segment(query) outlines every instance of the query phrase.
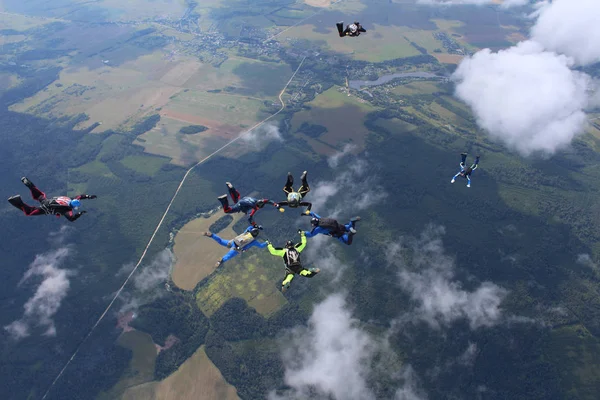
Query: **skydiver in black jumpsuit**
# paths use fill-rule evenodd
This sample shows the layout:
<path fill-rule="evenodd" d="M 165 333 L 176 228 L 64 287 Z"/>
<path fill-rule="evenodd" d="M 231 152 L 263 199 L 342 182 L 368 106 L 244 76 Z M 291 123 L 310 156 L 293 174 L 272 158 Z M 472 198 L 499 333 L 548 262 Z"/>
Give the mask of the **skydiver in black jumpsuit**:
<path fill-rule="evenodd" d="M 72 223 L 87 211 L 74 212 L 81 206 L 80 199 L 96 199 L 96 195 L 81 194 L 74 198 L 63 196 L 59 196 L 48 199 L 45 193 L 40 190 L 27 178 L 23 176 L 22 182 L 30 189 L 33 199 L 41 203 L 39 207 L 27 205 L 22 200 L 20 195 L 11 196 L 8 200 L 13 206 L 23 211 L 26 216 L 45 215 L 53 214 L 59 217 L 62 215 Z"/>

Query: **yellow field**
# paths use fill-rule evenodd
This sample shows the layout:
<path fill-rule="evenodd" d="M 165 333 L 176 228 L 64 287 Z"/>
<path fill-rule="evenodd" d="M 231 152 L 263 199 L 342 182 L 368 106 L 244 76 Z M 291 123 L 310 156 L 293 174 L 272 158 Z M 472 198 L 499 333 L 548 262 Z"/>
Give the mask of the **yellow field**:
<path fill-rule="evenodd" d="M 313 25 L 300 25 L 289 31 L 284 33 L 276 38 L 283 43 L 288 43 L 288 39 L 300 38 L 304 39 L 325 41 L 330 50 L 345 54 L 352 54 L 354 59 L 374 62 L 380 62 L 393 59 L 418 55 L 421 54 L 403 37 L 409 28 L 394 26 L 389 26 L 375 25 L 369 28 L 367 33 L 363 34 L 358 38 L 339 38 L 334 22 L 326 34 L 315 32 Z"/>
<path fill-rule="evenodd" d="M 182 289 L 187 290 L 193 290 L 200 281 L 215 271 L 215 263 L 230 250 L 221 246 L 212 239 L 204 236 L 203 232 L 207 231 L 212 224 L 225 215 L 223 212 L 219 211 L 209 218 L 198 218 L 188 223 L 181 228 L 175 237 L 175 243 L 173 249 L 174 254 L 176 258 L 176 262 L 173 268 L 172 279 L 175 284 Z M 241 218 L 246 216 L 242 213 L 231 214 L 234 218 L 233 222 L 226 228 L 219 233 L 219 236 L 225 239 L 233 239 L 237 234 L 233 231 L 232 226 Z M 237 257 L 245 256 L 245 254 Z"/>
<path fill-rule="evenodd" d="M 320 136 L 319 140 L 336 147 L 343 141 L 350 139 L 357 147 L 355 151 L 359 152 L 364 146 L 365 137 L 369 132 L 363 123 L 367 113 L 376 109 L 368 103 L 363 103 L 353 96 L 349 96 L 338 87 L 334 86 L 325 92 L 321 93 L 312 102 L 308 103 L 311 109 L 298 112 L 292 117 L 292 131 L 296 130 L 305 122 L 326 126 L 329 131 Z M 334 150 L 301 133 L 302 137 L 308 141 L 316 152 L 323 154 L 331 154 Z"/>
<path fill-rule="evenodd" d="M 236 389 L 225 381 L 221 373 L 206 355 L 204 346 L 201 346 L 193 355 L 180 366 L 178 370 L 165 379 L 159 382 L 154 382 L 132 387 L 126 390 L 121 399 L 122 400 L 239 400 Z"/>
<path fill-rule="evenodd" d="M 241 256 L 229 261 L 210 277 L 208 282 L 199 289 L 196 297 L 198 306 L 206 316 L 210 316 L 232 297 L 237 297 L 245 299 L 249 306 L 255 308 L 257 312 L 266 317 L 279 310 L 286 300 L 279 290 L 280 282 L 284 277 L 284 269 L 282 261 L 270 255 L 266 249 L 258 249 L 254 248 Z"/>

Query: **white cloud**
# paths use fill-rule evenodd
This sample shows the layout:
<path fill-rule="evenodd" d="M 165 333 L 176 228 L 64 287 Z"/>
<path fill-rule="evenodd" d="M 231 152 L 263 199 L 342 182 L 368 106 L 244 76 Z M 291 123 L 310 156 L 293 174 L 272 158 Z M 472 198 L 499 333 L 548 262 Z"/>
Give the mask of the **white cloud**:
<path fill-rule="evenodd" d="M 598 265 L 594 262 L 589 254 L 583 253 L 584 254 L 579 254 L 577 258 L 577 263 L 588 267 L 592 269 L 593 270 L 598 270 Z"/>
<path fill-rule="evenodd" d="M 283 394 L 270 393 L 268 399 L 275 400 L 309 399 L 362 400 L 375 399 L 375 395 L 369 385 L 368 378 L 373 371 L 374 356 L 380 351 L 387 355 L 391 352 L 386 343 L 378 340 L 365 331 L 358 320 L 354 319 L 343 295 L 334 293 L 315 306 L 307 326 L 299 326 L 290 331 L 284 341 L 282 356 L 285 368 L 284 382 L 292 388 Z M 406 366 L 402 370 L 404 380 L 403 385 L 398 391 L 397 399 L 421 399 L 418 397 L 399 397 L 406 393 L 417 393 L 414 373 Z"/>
<path fill-rule="evenodd" d="M 69 278 L 75 272 L 60 267 L 70 254 L 70 249 L 66 246 L 41 254 L 37 255 L 18 285 L 22 285 L 33 277 L 41 277 L 42 281 L 37 288 L 33 296 L 25 303 L 23 316 L 18 320 L 4 327 L 10 333 L 13 338 L 17 340 L 30 335 L 30 327 L 40 327 L 45 329 L 45 335 L 54 336 L 56 332 L 53 319 L 68 291 L 70 286 Z"/>
<path fill-rule="evenodd" d="M 454 260 L 445 254 L 441 237 L 444 232 L 444 227 L 429 226 L 419 239 L 408 239 L 406 249 L 401 245 L 390 247 L 389 256 L 400 269 L 398 274 L 401 285 L 418 305 L 412 317 L 422 320 L 434 328 L 438 328 L 443 324 L 448 324 L 460 319 L 468 319 L 471 329 L 476 329 L 483 326 L 492 326 L 501 320 L 502 312 L 500 305 L 508 292 L 504 289 L 490 282 L 484 282 L 472 291 L 463 288 L 461 282 L 455 280 L 455 269 Z"/>
<path fill-rule="evenodd" d="M 328 157 L 327 161 L 329 166 L 332 168 L 336 168 L 344 157 L 349 154 L 357 148 L 355 145 L 349 143 L 343 146 L 342 151 L 339 151 Z"/>
<path fill-rule="evenodd" d="M 359 211 L 367 208 L 383 200 L 387 195 L 381 186 L 377 184 L 377 177 L 369 171 L 369 163 L 361 159 L 355 158 L 349 168 L 340 173 L 336 174 L 334 181 L 318 181 L 311 189 L 311 201 L 313 204 L 313 210 L 323 217 L 331 217 L 335 218 L 341 214 L 347 214 L 351 213 L 348 218 L 352 217 Z M 335 206 L 329 208 L 330 200 L 335 199 Z"/>
<path fill-rule="evenodd" d="M 140 273 L 134 276 L 133 280 L 135 288 L 139 291 L 144 292 L 154 290 L 158 284 L 166 281 L 169 277 L 170 271 L 174 260 L 174 256 L 170 249 L 165 249 L 156 255 L 150 264 L 142 268 Z"/>
<path fill-rule="evenodd" d="M 572 57 L 578 64 L 583 65 L 600 62 L 600 25 L 599 21 L 600 9 L 600 0 L 555 0 L 550 3 L 545 2 L 536 14 L 538 18 L 531 31 L 531 38 L 540 43 L 547 49 Z"/>
<path fill-rule="evenodd" d="M 513 47 L 495 53 L 486 48 L 463 60 L 453 75 L 457 82 L 456 95 L 472 108 L 480 126 L 492 135 L 523 155 L 539 152 L 550 154 L 568 145 L 574 137 L 582 133 L 586 122 L 584 110 L 588 104 L 588 87 L 591 81 L 587 75 L 570 69 L 572 62 L 571 58 L 542 50 L 542 46 L 532 41 L 524 41 Z"/>
<path fill-rule="evenodd" d="M 264 124 L 253 130 L 249 132 L 245 132 L 242 137 L 242 140 L 251 145 L 257 148 L 259 148 L 268 143 L 272 141 L 284 141 L 279 130 L 278 124 L 271 122 L 268 123 Z"/>
<path fill-rule="evenodd" d="M 167 248 L 156 255 L 149 264 L 141 267 L 140 272 L 133 276 L 133 286 L 135 290 L 122 293 L 119 298 L 123 302 L 123 306 L 119 310 L 119 314 L 138 309 L 141 305 L 149 303 L 162 296 L 165 292 L 159 289 L 159 285 L 169 280 L 170 272 L 175 259 L 174 255 L 171 250 Z M 126 269 L 130 270 L 130 263 L 120 269 L 120 271 Z"/>
<path fill-rule="evenodd" d="M 469 344 L 467 348 L 464 352 L 459 358 L 458 362 L 462 365 L 468 366 L 472 366 L 474 363 L 477 357 L 479 351 L 478 347 L 476 343 L 469 342 Z"/>

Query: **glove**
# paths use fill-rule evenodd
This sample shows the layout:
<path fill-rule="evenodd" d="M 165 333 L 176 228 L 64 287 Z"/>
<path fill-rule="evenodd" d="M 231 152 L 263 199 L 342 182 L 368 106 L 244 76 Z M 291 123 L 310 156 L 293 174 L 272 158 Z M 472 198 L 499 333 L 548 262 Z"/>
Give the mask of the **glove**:
<path fill-rule="evenodd" d="M 256 226 L 259 230 L 263 230 L 263 226 L 262 225 L 258 225 Z"/>
<path fill-rule="evenodd" d="M 89 195 L 88 198 L 91 199 L 95 199 L 98 197 L 95 195 Z"/>
<path fill-rule="evenodd" d="M 298 234 L 301 234 L 299 235 L 304 236 L 305 234 L 305 233 L 302 229 L 298 229 Z"/>
<path fill-rule="evenodd" d="M 310 215 L 310 210 L 306 210 L 301 214 L 306 215 Z"/>
<path fill-rule="evenodd" d="M 275 203 L 273 204 L 275 208 L 279 208 L 279 204 L 277 203 Z"/>
<path fill-rule="evenodd" d="M 269 240 L 267 240 L 269 239 L 265 240 L 265 242 L 267 245 L 271 244 Z"/>

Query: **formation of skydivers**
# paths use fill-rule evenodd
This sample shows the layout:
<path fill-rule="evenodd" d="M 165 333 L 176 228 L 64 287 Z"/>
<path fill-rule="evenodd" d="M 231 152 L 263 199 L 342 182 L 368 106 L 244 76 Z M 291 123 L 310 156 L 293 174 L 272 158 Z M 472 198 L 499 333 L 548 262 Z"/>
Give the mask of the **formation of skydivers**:
<path fill-rule="evenodd" d="M 354 217 L 346 224 L 342 224 L 333 218 L 323 218 L 311 210 L 313 204 L 304 200 L 310 189 L 307 179 L 307 170 L 301 176 L 301 185 L 296 192 L 293 187 L 294 181 L 292 174 L 288 173 L 287 180 L 283 189 L 286 196 L 285 200 L 277 202 L 265 198 L 259 199 L 247 196 L 242 197 L 231 182 L 225 182 L 233 204 L 229 205 L 228 194 L 217 197 L 225 213 L 237 213 L 242 212 L 248 215 L 249 226 L 242 234 L 230 240 L 226 240 L 211 232 L 205 232 L 204 235 L 211 238 L 221 245 L 230 249 L 216 264 L 216 267 L 253 247 L 267 248 L 272 255 L 282 257 L 285 267 L 285 278 L 282 283 L 282 292 L 288 288 L 295 275 L 311 278 L 320 272 L 319 268 L 305 268 L 301 262 L 300 255 L 307 243 L 307 239 L 321 234 L 333 237 L 350 246 L 356 233 L 356 223 L 361 220 L 359 216 Z M 256 240 L 263 228 L 254 221 L 254 214 L 268 204 L 284 212 L 284 207 L 294 208 L 305 207 L 301 215 L 311 217 L 311 229 L 306 231 L 298 230 L 301 240 L 298 244 L 289 239 L 283 248 L 274 247 L 268 240 L 263 242 Z M 23 202 L 20 195 L 11 196 L 8 200 L 13 206 L 21 210 L 26 216 L 45 215 L 65 216 L 72 223 L 87 211 L 79 211 L 82 199 L 96 199 L 96 195 L 81 194 L 73 198 L 62 196 L 47 198 L 45 193 L 40 190 L 27 178 L 23 177 L 22 182 L 30 189 L 33 199 L 39 202 L 41 206 L 31 206 Z M 479 155 L 470 167 L 466 167 L 466 153 L 461 153 L 460 172 L 453 176 L 451 183 L 454 183 L 457 177 L 467 178 L 467 187 L 471 186 L 471 174 L 478 167 Z M 357 37 L 366 31 L 358 21 L 344 27 L 343 20 L 336 25 L 340 37 Z"/>
<path fill-rule="evenodd" d="M 246 251 L 253 247 L 267 248 L 272 255 L 282 257 L 285 267 L 285 278 L 282 284 L 282 292 L 288 288 L 295 275 L 311 278 L 321 271 L 317 268 L 305 268 L 301 262 L 300 255 L 306 245 L 307 239 L 320 234 L 330 236 L 347 245 L 351 245 L 356 232 L 356 223 L 362 219 L 358 216 L 351 218 L 347 224 L 342 224 L 333 218 L 325 218 L 312 211 L 312 203 L 304 200 L 310 189 L 307 178 L 307 170 L 301 174 L 301 185 L 296 192 L 293 187 L 294 181 L 292 174 L 288 173 L 287 178 L 283 191 L 287 198 L 279 203 L 265 198 L 259 199 L 247 196 L 242 197 L 230 181 L 225 183 L 233 203 L 230 207 L 227 194 L 217 197 L 223 208 L 224 213 L 237 213 L 242 212 L 248 215 L 249 226 L 242 234 L 230 240 L 226 240 L 211 232 L 205 232 L 204 235 L 211 238 L 221 245 L 230 249 L 216 264 L 216 268 L 241 253 Z M 299 215 L 304 216 L 310 216 L 311 230 L 297 230 L 301 238 L 300 244 L 288 239 L 284 248 L 275 247 L 267 240 L 262 242 L 257 240 L 260 232 L 263 228 L 254 221 L 254 214 L 268 203 L 283 213 L 285 205 L 290 208 L 307 207 Z M 41 206 L 32 206 L 23 202 L 20 195 L 11 196 L 8 200 L 13 206 L 21 210 L 26 216 L 47 215 L 65 216 L 69 221 L 73 222 L 87 212 L 79 210 L 83 199 L 97 199 L 96 195 L 81 194 L 73 198 L 65 196 L 60 196 L 49 198 L 26 177 L 22 177 L 21 182 L 30 189 L 33 199 L 39 202 Z M 471 186 L 471 176 L 474 170 L 478 167 L 480 156 L 476 156 L 475 161 L 470 167 L 466 167 L 467 153 L 461 153 L 460 172 L 453 176 L 451 183 L 454 183 L 457 177 L 467 178 L 467 187 Z"/>

